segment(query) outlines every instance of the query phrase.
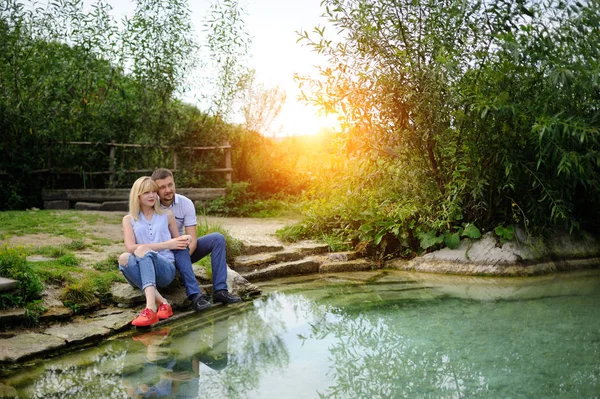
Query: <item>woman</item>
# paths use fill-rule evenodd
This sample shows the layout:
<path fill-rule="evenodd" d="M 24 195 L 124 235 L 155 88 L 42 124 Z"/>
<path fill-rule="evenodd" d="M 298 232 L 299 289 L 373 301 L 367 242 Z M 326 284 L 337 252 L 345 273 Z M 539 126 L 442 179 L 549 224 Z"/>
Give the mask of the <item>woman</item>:
<path fill-rule="evenodd" d="M 174 256 L 171 250 L 181 250 L 187 248 L 191 239 L 189 235 L 179 236 L 175 218 L 172 212 L 161 208 L 157 195 L 157 184 L 146 176 L 136 180 L 131 189 L 129 200 L 129 213 L 123 219 L 124 242 L 127 251 L 119 256 L 119 267 L 128 282 L 144 292 L 146 300 L 146 307 L 132 323 L 136 326 L 148 326 L 173 315 L 172 309 L 165 298 L 158 292 L 157 287 L 165 287 L 173 280 L 175 273 Z"/>

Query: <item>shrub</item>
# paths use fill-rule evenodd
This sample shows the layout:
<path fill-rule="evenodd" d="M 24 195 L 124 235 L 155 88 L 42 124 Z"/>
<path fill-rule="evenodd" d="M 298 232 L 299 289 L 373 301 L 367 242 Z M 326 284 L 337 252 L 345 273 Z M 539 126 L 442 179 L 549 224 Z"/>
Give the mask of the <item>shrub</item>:
<path fill-rule="evenodd" d="M 7 293 L 0 295 L 0 308 L 4 308 L 21 306 L 39 298 L 39 296 L 43 289 L 40 279 L 32 270 L 27 263 L 23 248 L 10 248 L 5 246 L 0 248 L 0 276 L 18 281 L 17 289 L 12 293 Z"/>

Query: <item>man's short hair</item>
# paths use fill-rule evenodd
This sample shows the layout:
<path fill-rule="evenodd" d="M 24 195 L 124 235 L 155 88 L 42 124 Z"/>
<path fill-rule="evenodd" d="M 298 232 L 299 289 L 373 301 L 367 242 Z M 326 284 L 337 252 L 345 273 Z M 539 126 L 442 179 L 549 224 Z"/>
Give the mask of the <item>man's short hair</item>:
<path fill-rule="evenodd" d="M 164 179 L 168 177 L 173 177 L 173 176 L 172 172 L 168 169 L 164 168 L 159 168 L 154 171 L 151 176 L 151 179 L 154 181 L 161 179 Z"/>

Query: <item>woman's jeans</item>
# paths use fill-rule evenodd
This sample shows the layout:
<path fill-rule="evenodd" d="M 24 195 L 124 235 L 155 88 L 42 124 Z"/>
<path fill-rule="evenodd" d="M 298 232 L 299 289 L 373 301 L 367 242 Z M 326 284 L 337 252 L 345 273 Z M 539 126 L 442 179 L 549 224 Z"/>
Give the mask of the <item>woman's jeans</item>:
<path fill-rule="evenodd" d="M 119 265 L 119 268 L 128 282 L 133 286 L 139 288 L 143 291 L 147 286 L 164 287 L 171 283 L 175 275 L 175 267 L 173 263 L 156 252 L 152 251 L 148 251 L 142 258 L 132 253 L 129 257 L 127 265 Z"/>

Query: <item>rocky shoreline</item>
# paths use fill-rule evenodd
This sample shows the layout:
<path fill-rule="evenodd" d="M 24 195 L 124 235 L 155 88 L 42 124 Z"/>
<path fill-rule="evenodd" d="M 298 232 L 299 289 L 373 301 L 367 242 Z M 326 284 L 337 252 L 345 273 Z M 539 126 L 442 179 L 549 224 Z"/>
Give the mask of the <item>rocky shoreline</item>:
<path fill-rule="evenodd" d="M 600 268 L 600 240 L 590 234 L 575 238 L 567 235 L 558 235 L 544 242 L 528 238 L 520 231 L 516 240 L 502 243 L 490 232 L 478 240 L 464 239 L 456 250 L 444 248 L 410 260 L 397 259 L 385 262 L 382 268 L 413 272 L 486 276 L 530 276 L 564 271 Z M 112 305 L 90 304 L 89 309 L 80 309 L 81 314 L 75 314 L 61 303 L 54 303 L 40 318 L 40 325 L 34 328 L 23 327 L 26 314 L 24 309 L 0 312 L 0 370 L 7 372 L 23 363 L 88 346 L 117 334 L 132 330 L 131 322 L 143 302 L 143 294 L 127 284 L 114 284 L 111 291 Z M 247 299 L 261 294 L 259 283 L 287 276 L 376 270 L 381 268 L 377 262 L 362 258 L 361 254 L 355 252 L 327 253 L 328 245 L 309 242 L 286 246 L 275 243 L 271 237 L 267 244 L 245 243 L 245 252 L 233 262 L 228 272 L 228 286 L 231 291 Z M 222 305 L 217 305 L 202 313 L 190 312 L 182 285 L 175 284 L 164 293 L 176 311 L 172 318 L 160 322 L 151 328 L 158 328 L 173 321 L 188 317 L 212 317 L 216 314 L 232 310 Z M 209 295 L 213 292 L 210 280 L 202 268 L 196 268 L 195 272 L 204 292 Z M 251 302 L 243 302 L 238 305 L 229 305 L 234 309 L 246 306 Z"/>

